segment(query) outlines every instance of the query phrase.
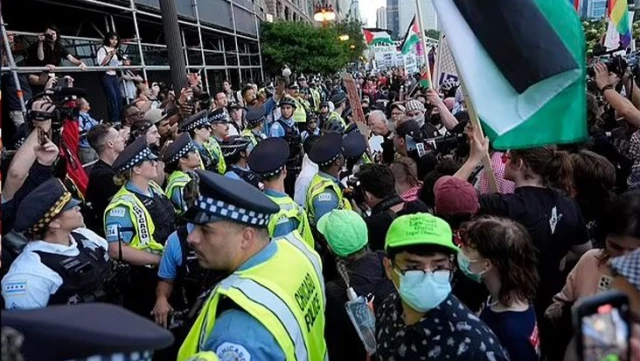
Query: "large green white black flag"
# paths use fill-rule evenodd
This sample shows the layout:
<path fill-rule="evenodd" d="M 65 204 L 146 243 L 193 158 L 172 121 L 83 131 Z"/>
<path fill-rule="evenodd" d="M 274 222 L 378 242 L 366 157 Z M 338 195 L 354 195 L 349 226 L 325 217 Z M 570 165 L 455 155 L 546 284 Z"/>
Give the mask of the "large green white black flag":
<path fill-rule="evenodd" d="M 585 41 L 581 23 L 574 10 L 566 1 L 550 0 L 432 0 L 458 67 L 459 74 L 486 132 L 495 147 L 500 149 L 533 147 L 548 144 L 569 143 L 585 139 L 587 132 L 586 120 Z"/>

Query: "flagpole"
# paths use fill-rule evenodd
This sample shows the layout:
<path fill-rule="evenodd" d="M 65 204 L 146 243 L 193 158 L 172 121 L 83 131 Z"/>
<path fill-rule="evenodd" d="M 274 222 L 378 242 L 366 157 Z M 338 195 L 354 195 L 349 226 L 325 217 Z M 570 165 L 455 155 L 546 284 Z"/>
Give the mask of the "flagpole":
<path fill-rule="evenodd" d="M 416 7 L 417 11 L 418 23 L 420 30 L 419 36 L 423 50 L 424 64 L 426 69 L 427 77 L 429 84 L 429 88 L 433 90 L 432 77 L 430 71 L 430 66 L 429 62 L 428 53 L 426 49 L 425 34 L 422 17 L 422 12 L 421 7 L 420 0 L 416 0 Z"/>
<path fill-rule="evenodd" d="M 434 88 L 439 89 L 439 81 L 440 81 L 439 77 L 440 71 L 439 69 L 441 65 L 442 46 L 444 37 L 443 35 L 443 31 L 439 30 L 440 33 L 439 36 L 438 46 L 436 55 L 436 59 L 434 69 L 434 73 L 436 77 L 436 82 L 438 82 Z"/>
<path fill-rule="evenodd" d="M 475 129 L 476 135 L 480 139 L 484 139 L 485 136 L 477 114 L 462 79 L 460 81 L 460 85 L 462 88 L 467 111 L 469 115 L 470 120 Z M 497 180 L 491 164 L 491 160 L 488 152 L 482 157 L 482 162 L 489 185 L 491 190 L 495 193 L 499 193 L 499 189 L 497 184 Z"/>

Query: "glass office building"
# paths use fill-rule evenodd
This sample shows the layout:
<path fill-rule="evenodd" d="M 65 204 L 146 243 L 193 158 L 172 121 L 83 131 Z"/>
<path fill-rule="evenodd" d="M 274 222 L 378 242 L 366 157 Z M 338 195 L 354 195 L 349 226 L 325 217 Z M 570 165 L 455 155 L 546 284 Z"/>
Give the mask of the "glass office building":
<path fill-rule="evenodd" d="M 14 0 L 2 2 L 2 15 L 7 32 L 16 36 L 12 52 L 18 72 L 37 71 L 24 67 L 26 49 L 37 40 L 37 34 L 43 32 L 46 24 L 53 24 L 59 28 L 63 44 L 69 52 L 86 63 L 90 69 L 81 73 L 75 69 L 59 69 L 59 73 L 74 72 L 70 74 L 76 81 L 75 86 L 94 89 L 101 95 L 99 78 L 101 71 L 95 67 L 95 56 L 107 32 L 114 31 L 122 38 L 121 51 L 129 57 L 149 83 L 156 81 L 170 82 L 167 50 L 158 0 Z M 174 0 L 177 8 L 184 55 L 187 67 L 193 71 L 201 71 L 204 86 L 211 93 L 221 90 L 223 81 L 228 78 L 237 90 L 244 83 L 264 80 L 260 51 L 259 22 L 264 16 L 264 2 L 259 0 Z M 12 70 L 5 66 L 1 71 L 5 73 Z M 65 60 L 61 66 L 72 65 Z"/>

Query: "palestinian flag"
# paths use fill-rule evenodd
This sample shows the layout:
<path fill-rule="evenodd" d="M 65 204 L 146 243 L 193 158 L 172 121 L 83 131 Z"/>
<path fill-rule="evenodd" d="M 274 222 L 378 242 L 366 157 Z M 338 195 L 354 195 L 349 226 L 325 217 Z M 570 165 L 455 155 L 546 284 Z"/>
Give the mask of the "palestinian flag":
<path fill-rule="evenodd" d="M 423 89 L 426 89 L 431 88 L 431 73 L 429 68 L 425 67 L 421 72 L 421 76 L 419 84 Z"/>
<path fill-rule="evenodd" d="M 400 48 L 403 55 L 404 55 L 412 51 L 417 45 L 418 47 L 416 53 L 418 54 L 422 54 L 421 51 L 422 47 L 420 46 L 421 42 L 420 30 L 418 25 L 416 16 L 414 15 L 413 19 L 408 28 L 404 39 L 402 44 Z"/>
<path fill-rule="evenodd" d="M 586 47 L 582 26 L 578 15 L 569 2 L 553 0 L 433 0 L 434 5 L 458 68 L 459 74 L 486 133 L 490 138 L 494 147 L 500 149 L 528 148 L 545 145 L 577 142 L 585 139 L 587 135 L 586 112 Z"/>
<path fill-rule="evenodd" d="M 371 46 L 378 45 L 394 45 L 394 43 L 387 31 L 378 29 L 363 29 L 363 34 L 365 38 L 366 44 Z"/>

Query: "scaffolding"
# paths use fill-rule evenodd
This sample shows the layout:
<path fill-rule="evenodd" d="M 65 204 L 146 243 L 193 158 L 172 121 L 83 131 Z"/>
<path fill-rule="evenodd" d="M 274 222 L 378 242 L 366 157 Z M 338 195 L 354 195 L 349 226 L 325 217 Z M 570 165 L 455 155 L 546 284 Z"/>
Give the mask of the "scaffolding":
<path fill-rule="evenodd" d="M 264 80 L 259 32 L 259 20 L 254 0 L 250 9 L 237 0 L 215 0 L 229 5 L 230 10 L 231 24 L 229 31 L 212 25 L 210 19 L 207 23 L 200 16 L 198 1 L 206 1 L 210 4 L 212 0 L 180 0 L 190 3 L 192 13 L 187 16 L 181 15 L 178 22 L 180 27 L 183 52 L 188 70 L 204 72 L 203 85 L 210 94 L 218 84 L 213 84 L 209 78 L 209 71 L 224 71 L 224 78 L 240 86 L 246 80 Z M 136 65 L 127 67 L 121 66 L 114 69 L 119 70 L 135 69 L 140 70 L 146 83 L 149 78 L 148 71 L 169 71 L 167 59 L 161 55 L 166 49 L 166 45 L 151 41 L 143 42 L 141 35 L 141 16 L 147 23 L 161 20 L 160 12 L 145 5 L 144 1 L 134 0 L 119 1 L 83 0 L 66 1 L 36 0 L 33 2 L 56 6 L 63 10 L 67 8 L 96 13 L 104 17 L 104 24 L 97 25 L 95 20 L 88 25 L 100 36 L 109 31 L 118 32 L 114 15 L 120 20 L 132 21 L 134 33 L 132 39 L 121 39 L 121 50 L 136 61 Z M 2 74 L 12 72 L 17 87 L 19 87 L 18 73 L 35 73 L 46 71 L 46 67 L 30 67 L 17 64 L 7 37 L 8 33 L 26 38 L 37 38 L 38 33 L 13 29 L 0 16 L 0 29 L 8 62 L 0 70 Z M 103 39 L 99 37 L 87 37 L 61 34 L 61 39 L 67 48 L 75 48 L 78 59 L 88 64 L 86 72 L 104 72 L 107 68 L 99 66 L 93 66 L 96 53 Z M 251 15 L 250 27 L 255 36 L 246 35 L 238 31 L 236 11 Z M 80 68 L 73 66 L 60 66 L 55 68 L 56 73 L 80 72 Z M 197 44 L 188 44 L 187 33 L 196 33 Z M 23 112 L 25 109 L 24 101 L 18 88 Z M 237 71 L 237 76 L 231 76 L 230 71 Z M 197 54 L 197 59 L 191 58 L 189 54 Z M 80 33 L 79 28 L 76 35 Z"/>

